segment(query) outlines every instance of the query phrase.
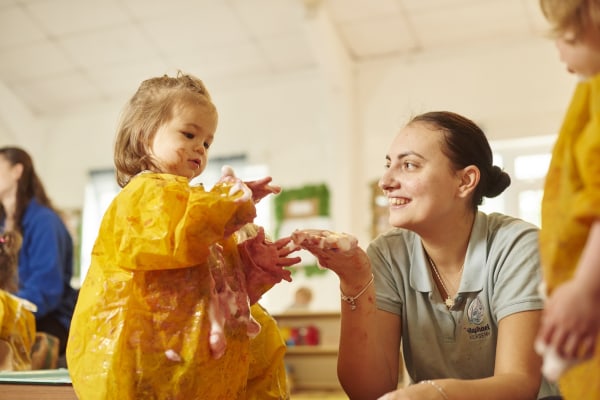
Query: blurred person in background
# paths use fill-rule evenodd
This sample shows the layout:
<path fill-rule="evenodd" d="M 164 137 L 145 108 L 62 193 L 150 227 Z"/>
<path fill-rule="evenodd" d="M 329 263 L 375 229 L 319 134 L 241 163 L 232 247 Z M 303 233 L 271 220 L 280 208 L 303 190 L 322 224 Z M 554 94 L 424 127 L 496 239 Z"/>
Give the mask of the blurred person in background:
<path fill-rule="evenodd" d="M 16 147 L 2 147 L 0 153 L 0 231 L 18 231 L 23 238 L 18 263 L 18 288 L 14 294 L 35 304 L 36 331 L 51 334 L 60 340 L 59 356 L 64 354 L 72 316 L 78 293 L 70 284 L 73 271 L 73 241 L 59 213 L 53 206 L 45 191 L 44 187 L 35 170 L 31 156 L 23 149 Z"/>

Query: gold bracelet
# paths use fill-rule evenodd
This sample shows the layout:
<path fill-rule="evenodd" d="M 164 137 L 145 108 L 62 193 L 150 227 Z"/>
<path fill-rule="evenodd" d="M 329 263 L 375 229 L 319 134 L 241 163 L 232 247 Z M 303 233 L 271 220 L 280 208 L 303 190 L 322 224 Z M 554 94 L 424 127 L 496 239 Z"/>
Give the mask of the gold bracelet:
<path fill-rule="evenodd" d="M 351 308 L 351 310 L 355 310 L 357 308 L 356 304 L 356 300 L 361 296 L 374 281 L 374 275 L 372 274 L 370 279 L 366 285 L 361 289 L 357 295 L 353 296 L 349 296 L 345 295 L 341 289 L 340 287 L 340 291 L 341 295 L 341 299 L 349 304 Z"/>
<path fill-rule="evenodd" d="M 435 382 L 431 380 L 426 380 L 419 382 L 422 383 L 428 384 L 435 388 L 439 393 L 445 400 L 449 400 L 448 396 L 447 395 L 441 386 Z"/>

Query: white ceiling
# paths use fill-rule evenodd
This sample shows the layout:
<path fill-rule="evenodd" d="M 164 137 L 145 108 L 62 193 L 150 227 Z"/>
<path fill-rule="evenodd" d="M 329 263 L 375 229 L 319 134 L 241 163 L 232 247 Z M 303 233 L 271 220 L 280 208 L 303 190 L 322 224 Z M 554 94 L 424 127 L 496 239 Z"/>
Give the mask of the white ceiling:
<path fill-rule="evenodd" d="M 531 35 L 539 35 L 546 25 L 539 12 L 538 0 L 168 0 L 0 0 L 0 82 L 35 116 L 68 113 L 73 107 L 129 97 L 142 79 L 180 69 L 198 76 L 214 87 L 217 83 L 233 85 L 242 80 L 258 76 L 266 77 L 317 68 L 319 63 L 307 31 L 307 17 L 311 5 L 322 3 L 351 60 L 362 62 L 374 58 L 393 57 L 450 46 L 476 44 L 500 37 L 519 39 Z"/>

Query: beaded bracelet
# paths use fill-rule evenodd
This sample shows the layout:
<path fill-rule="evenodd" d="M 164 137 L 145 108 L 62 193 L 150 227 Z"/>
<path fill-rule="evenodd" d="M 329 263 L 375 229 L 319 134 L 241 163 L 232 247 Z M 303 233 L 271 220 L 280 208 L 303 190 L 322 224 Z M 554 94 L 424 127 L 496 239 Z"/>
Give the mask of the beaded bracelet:
<path fill-rule="evenodd" d="M 372 274 L 370 279 L 366 285 L 361 289 L 357 295 L 353 296 L 348 296 L 344 294 L 340 287 L 341 299 L 349 304 L 351 308 L 351 310 L 355 310 L 357 308 L 356 304 L 356 300 L 361 296 L 374 281 L 374 275 Z"/>
<path fill-rule="evenodd" d="M 441 386 L 435 382 L 431 380 L 425 380 L 420 382 L 421 383 L 428 384 L 435 388 L 439 393 L 445 400 L 449 400 L 448 396 L 447 395 Z"/>

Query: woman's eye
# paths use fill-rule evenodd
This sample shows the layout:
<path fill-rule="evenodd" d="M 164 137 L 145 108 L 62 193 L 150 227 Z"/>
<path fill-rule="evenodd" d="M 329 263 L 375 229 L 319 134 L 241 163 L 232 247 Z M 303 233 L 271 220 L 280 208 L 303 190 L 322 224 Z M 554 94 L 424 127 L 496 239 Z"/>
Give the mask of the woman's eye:
<path fill-rule="evenodd" d="M 406 169 L 410 170 L 416 168 L 416 165 L 413 163 L 409 161 L 405 161 L 403 165 L 404 169 Z"/>

